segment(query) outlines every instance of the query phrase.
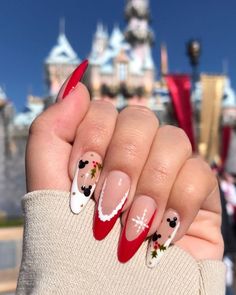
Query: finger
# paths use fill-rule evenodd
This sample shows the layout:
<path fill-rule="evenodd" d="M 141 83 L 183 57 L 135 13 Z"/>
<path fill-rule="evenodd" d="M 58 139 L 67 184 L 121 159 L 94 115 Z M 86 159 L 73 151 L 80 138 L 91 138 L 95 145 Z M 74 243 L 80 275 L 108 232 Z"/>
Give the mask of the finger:
<path fill-rule="evenodd" d="M 169 246 L 172 241 L 177 241 L 185 234 L 195 218 L 203 204 L 212 191 L 214 191 L 217 185 L 217 181 L 210 168 L 201 158 L 192 158 L 187 160 L 178 175 L 171 192 L 167 205 L 167 209 L 164 214 L 160 225 L 157 231 L 153 236 L 148 249 L 147 260 L 147 264 L 149 267 L 153 267 L 158 263 L 164 252 Z"/>
<path fill-rule="evenodd" d="M 93 231 L 95 238 L 101 240 L 108 234 L 114 225 L 122 210 L 128 208 L 132 201 L 138 179 L 148 156 L 149 150 L 158 127 L 158 121 L 154 113 L 149 110 L 149 109 L 141 107 L 128 107 L 122 111 L 118 117 L 116 128 L 106 155 L 103 172 L 98 184 L 95 194 L 95 198 L 99 200 L 95 214 Z"/>
<path fill-rule="evenodd" d="M 72 212 L 78 214 L 86 205 L 93 193 L 100 175 L 103 159 L 112 136 L 115 127 L 117 115 L 117 111 L 111 103 L 103 101 L 93 101 L 90 105 L 88 112 L 77 130 L 76 137 L 71 153 L 69 167 L 70 175 L 73 180 L 70 198 L 70 204 Z"/>
<path fill-rule="evenodd" d="M 120 261 L 125 262 L 131 258 L 138 249 L 138 245 L 140 245 L 149 233 L 149 235 L 153 234 L 161 220 L 166 206 L 171 189 L 179 171 L 191 154 L 191 145 L 187 136 L 181 129 L 173 126 L 163 126 L 158 129 L 157 133 L 152 145 L 148 158 L 141 174 L 137 185 L 136 192 L 133 203 L 127 217 L 127 212 L 122 219 L 126 221 L 122 232 L 118 250 L 118 257 Z M 153 211 L 155 207 L 156 213 L 155 218 L 153 218 Z"/>
<path fill-rule="evenodd" d="M 222 237 L 221 228 L 221 210 L 219 189 L 218 185 L 213 192 L 208 196 L 201 209 L 183 237 L 175 243 L 177 245 L 189 253 L 197 260 L 209 259 L 216 260 L 222 260 L 224 249 L 224 242 Z M 210 206 L 209 207 L 205 205 L 207 202 Z"/>
<path fill-rule="evenodd" d="M 89 94 L 86 88 L 83 84 L 79 83 L 77 87 L 63 100 L 51 106 L 37 118 L 35 120 L 30 127 L 29 136 L 26 153 L 26 164 L 27 190 L 30 191 L 44 189 L 50 189 L 69 190 L 71 181 L 70 180 L 68 172 L 68 163 L 71 150 L 71 144 L 73 141 L 76 133 L 77 127 L 82 120 L 86 113 L 88 108 L 90 99 Z"/>

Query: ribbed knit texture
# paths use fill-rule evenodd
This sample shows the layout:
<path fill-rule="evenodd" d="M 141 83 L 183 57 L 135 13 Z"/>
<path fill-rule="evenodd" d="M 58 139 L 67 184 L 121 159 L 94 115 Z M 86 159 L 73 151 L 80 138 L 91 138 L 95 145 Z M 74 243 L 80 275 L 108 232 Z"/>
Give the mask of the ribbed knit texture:
<path fill-rule="evenodd" d="M 117 247 L 120 231 L 120 225 L 118 221 L 114 228 L 104 241 L 97 241 L 93 238 L 92 227 L 94 204 L 92 200 L 79 215 L 72 214 L 69 208 L 69 193 L 55 191 L 38 191 L 27 194 L 23 199 L 23 209 L 25 217 L 25 224 L 22 263 L 18 283 L 17 294 L 60 294 L 71 295 L 75 294 L 96 295 L 120 294 L 139 295 L 153 294 L 158 295 L 176 295 L 180 294 L 193 295 L 197 294 L 220 295 L 225 293 L 224 281 L 225 273 L 225 265 L 219 261 L 207 261 L 197 262 L 188 254 L 179 248 L 174 246 L 167 251 L 160 263 L 155 269 L 146 268 L 145 261 L 147 242 L 143 243 L 137 254 L 126 264 L 119 263 L 117 259 Z"/>

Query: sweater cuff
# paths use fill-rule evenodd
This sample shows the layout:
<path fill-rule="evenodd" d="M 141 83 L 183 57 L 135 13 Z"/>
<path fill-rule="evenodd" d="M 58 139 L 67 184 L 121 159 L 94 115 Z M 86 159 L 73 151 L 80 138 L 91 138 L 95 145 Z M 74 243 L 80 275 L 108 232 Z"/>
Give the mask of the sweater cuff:
<path fill-rule="evenodd" d="M 117 259 L 117 248 L 120 231 L 120 222 L 116 223 L 113 229 L 103 241 L 94 240 L 92 229 L 94 202 L 90 201 L 84 210 L 78 215 L 74 215 L 69 209 L 69 193 L 57 191 L 35 191 L 24 196 L 22 203 L 25 220 L 22 263 L 18 283 L 17 294 L 106 294 L 160 294 L 164 295 L 177 294 L 196 294 L 221 295 L 225 293 L 225 267 L 222 261 L 203 261 L 197 262 L 187 253 L 176 246 L 171 247 L 167 250 L 159 264 L 155 269 L 146 268 L 145 261 L 147 242 L 144 242 L 134 257 L 128 262 L 124 264 L 119 263 Z"/>

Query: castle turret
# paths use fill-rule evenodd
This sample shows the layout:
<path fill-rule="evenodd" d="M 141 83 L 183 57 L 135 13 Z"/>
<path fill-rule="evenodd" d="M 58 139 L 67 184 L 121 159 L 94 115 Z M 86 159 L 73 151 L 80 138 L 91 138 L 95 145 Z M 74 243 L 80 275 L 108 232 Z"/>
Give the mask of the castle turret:
<path fill-rule="evenodd" d="M 131 45 L 132 49 L 132 55 L 130 67 L 131 67 L 131 72 L 134 74 L 144 75 L 145 79 L 147 82 L 145 87 L 147 96 L 151 95 L 153 89 L 155 72 L 155 68 L 152 56 L 151 47 L 153 43 L 154 39 L 154 35 L 149 25 L 150 21 L 150 17 L 149 0 L 127 0 L 125 11 L 125 15 L 128 23 L 125 32 L 125 37 L 127 41 Z"/>
<path fill-rule="evenodd" d="M 105 50 L 106 50 L 108 42 L 108 34 L 107 30 L 103 25 L 102 23 L 98 23 L 96 32 L 93 39 L 92 49 L 90 57 L 90 62 L 92 63 L 96 63 L 96 60 L 101 57 Z"/>
<path fill-rule="evenodd" d="M 149 2 L 148 0 L 127 0 L 127 4 L 125 10 L 125 14 L 128 24 L 127 29 L 126 27 L 125 35 L 128 42 L 134 46 L 140 44 L 147 43 L 150 45 L 152 44 L 154 40 L 154 36 L 152 31 L 149 26 L 150 19 Z"/>
<path fill-rule="evenodd" d="M 61 86 L 66 79 L 76 67 L 80 62 L 80 60 L 75 52 L 71 46 L 64 32 L 65 31 L 61 31 L 58 38 L 57 43 L 52 49 L 49 54 L 45 61 L 46 81 L 48 88 L 50 97 L 55 97 L 57 94 Z"/>
<path fill-rule="evenodd" d="M 161 68 L 160 70 L 161 74 L 162 79 L 163 77 L 164 76 L 168 74 L 168 57 L 167 48 L 166 44 L 162 43 L 161 46 Z"/>

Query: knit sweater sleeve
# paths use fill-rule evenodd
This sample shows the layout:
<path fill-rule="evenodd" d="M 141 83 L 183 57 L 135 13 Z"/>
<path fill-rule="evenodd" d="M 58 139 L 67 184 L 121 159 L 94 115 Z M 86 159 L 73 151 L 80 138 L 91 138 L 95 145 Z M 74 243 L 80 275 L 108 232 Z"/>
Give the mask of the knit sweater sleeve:
<path fill-rule="evenodd" d="M 225 293 L 225 267 L 222 261 L 196 261 L 187 253 L 175 246 L 171 247 L 166 252 L 156 269 L 150 269 L 145 266 L 146 241 L 141 247 L 134 257 L 124 265 L 117 261 L 117 247 L 120 231 L 120 225 L 118 221 L 110 234 L 102 241 L 97 241 L 93 238 L 92 229 L 92 224 L 94 204 L 91 200 L 84 210 L 78 215 L 72 214 L 69 208 L 69 197 L 68 193 L 56 191 L 35 191 L 23 197 L 23 208 L 25 219 L 23 246 L 23 254 L 20 273 L 18 280 L 17 295 L 28 294 L 84 294 L 88 295 L 101 294 L 105 295 L 112 294 L 118 294 L 137 295 L 141 294 L 166 295 L 176 295 L 180 294 L 193 295 L 197 294 L 220 295 Z"/>

